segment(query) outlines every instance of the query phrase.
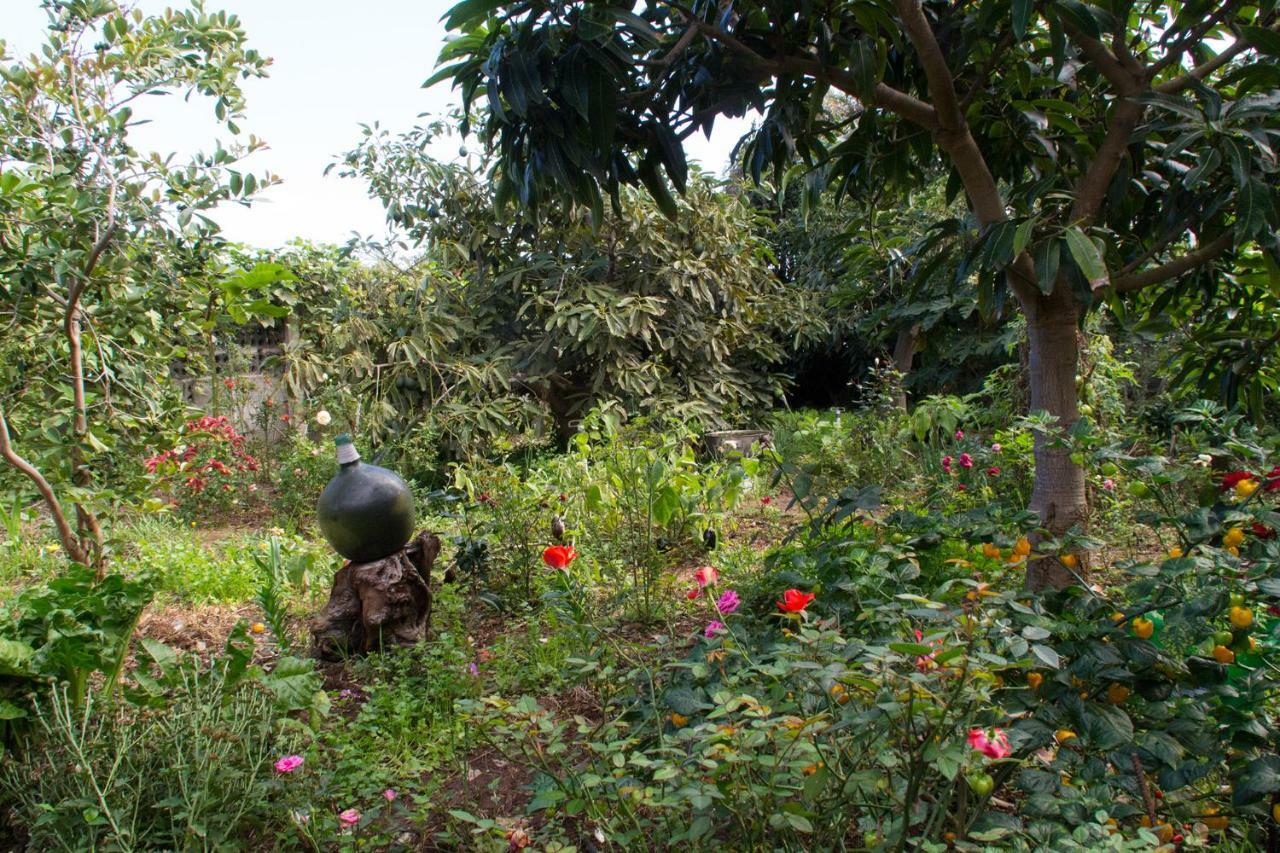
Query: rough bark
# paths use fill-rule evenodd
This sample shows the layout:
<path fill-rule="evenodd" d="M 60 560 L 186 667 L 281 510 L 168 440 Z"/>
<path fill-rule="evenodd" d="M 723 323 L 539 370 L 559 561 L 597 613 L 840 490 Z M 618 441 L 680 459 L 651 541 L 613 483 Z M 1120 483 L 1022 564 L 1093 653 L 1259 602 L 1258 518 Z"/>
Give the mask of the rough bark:
<path fill-rule="evenodd" d="M 1067 430 L 1079 417 L 1077 391 L 1075 381 L 1079 358 L 1078 309 L 1068 289 L 1060 283 L 1052 295 L 1040 298 L 1028 313 L 1028 363 L 1031 412 L 1044 410 L 1058 419 L 1054 430 Z M 1069 449 L 1058 445 L 1053 435 L 1037 435 L 1035 442 L 1035 476 L 1030 508 L 1038 514 L 1042 525 L 1051 535 L 1059 536 L 1075 525 L 1084 525 L 1088 512 L 1084 469 L 1071 461 Z M 1077 582 L 1075 574 L 1054 557 L 1032 561 L 1028 568 L 1027 583 L 1033 589 L 1060 588 Z"/>
<path fill-rule="evenodd" d="M 329 601 L 311 626 L 317 656 L 329 660 L 339 660 L 346 656 L 392 647 L 413 646 L 429 634 L 432 599 L 430 573 L 441 547 L 440 538 L 423 530 L 401 550 L 386 558 L 366 563 L 347 563 L 336 573 Z"/>

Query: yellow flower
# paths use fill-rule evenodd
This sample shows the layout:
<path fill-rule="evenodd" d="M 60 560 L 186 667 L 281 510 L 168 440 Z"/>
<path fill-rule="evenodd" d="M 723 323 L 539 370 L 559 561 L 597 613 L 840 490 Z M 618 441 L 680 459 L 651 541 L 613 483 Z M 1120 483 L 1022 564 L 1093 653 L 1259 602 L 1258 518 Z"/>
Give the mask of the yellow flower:
<path fill-rule="evenodd" d="M 260 622 L 256 622 L 251 625 L 250 629 L 251 633 L 256 634 L 260 634 L 264 633 L 266 629 L 264 624 Z"/>
<path fill-rule="evenodd" d="M 51 543 L 45 546 L 45 551 L 48 553 L 55 553 L 60 550 L 61 546 L 57 543 Z"/>
<path fill-rule="evenodd" d="M 1183 552 L 1181 548 L 1176 546 L 1169 549 L 1168 553 L 1168 557 L 1172 559 L 1176 559 L 1183 556 Z"/>
<path fill-rule="evenodd" d="M 993 543 L 983 543 L 982 548 L 982 552 L 984 556 L 990 559 L 1000 559 L 1001 553 L 1000 549 Z"/>
<path fill-rule="evenodd" d="M 1238 527 L 1233 527 L 1223 536 L 1223 545 L 1227 548 L 1238 548 L 1243 542 L 1245 538 L 1244 531 Z"/>
<path fill-rule="evenodd" d="M 670 716 L 670 722 L 677 727 L 683 727 L 689 722 L 689 718 L 679 713 L 672 713 Z"/>
<path fill-rule="evenodd" d="M 1026 536 L 1022 536 L 1017 541 L 1014 547 L 1014 553 L 1024 557 L 1030 555 L 1031 551 L 1031 544 Z"/>

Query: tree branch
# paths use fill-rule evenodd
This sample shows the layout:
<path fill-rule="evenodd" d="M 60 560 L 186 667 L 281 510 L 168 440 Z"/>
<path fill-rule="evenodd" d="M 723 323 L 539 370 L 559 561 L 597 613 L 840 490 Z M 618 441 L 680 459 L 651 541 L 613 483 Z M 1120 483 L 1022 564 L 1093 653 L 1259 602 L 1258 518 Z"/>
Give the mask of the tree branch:
<path fill-rule="evenodd" d="M 1235 42 L 1212 59 L 1197 66 L 1190 71 L 1177 77 L 1153 86 L 1154 91 L 1166 94 L 1177 94 L 1192 85 L 1195 81 L 1204 79 L 1252 46 L 1245 40 L 1239 37 Z"/>
<path fill-rule="evenodd" d="M 0 406 L 0 457 L 32 481 L 41 495 L 50 512 L 62 543 L 69 557 L 75 562 L 87 564 L 86 556 L 70 526 L 52 487 L 40 471 L 13 449 L 4 410 Z"/>
<path fill-rule="evenodd" d="M 1114 177 L 1124 159 L 1129 142 L 1145 111 L 1144 105 L 1122 96 L 1116 101 L 1106 133 L 1102 142 L 1076 188 L 1076 196 L 1072 210 L 1072 219 L 1089 224 L 1096 218 Z"/>
<path fill-rule="evenodd" d="M 1168 280 L 1190 271 L 1224 254 L 1234 243 L 1234 234 L 1228 230 L 1203 246 L 1157 266 L 1112 279 L 1111 286 L 1118 292 L 1133 292 Z"/>

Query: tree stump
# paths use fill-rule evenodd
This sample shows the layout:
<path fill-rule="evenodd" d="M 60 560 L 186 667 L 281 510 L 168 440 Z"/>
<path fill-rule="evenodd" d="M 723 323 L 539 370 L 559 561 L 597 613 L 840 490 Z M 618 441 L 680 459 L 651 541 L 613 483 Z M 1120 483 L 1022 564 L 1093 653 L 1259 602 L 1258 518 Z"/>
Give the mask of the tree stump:
<path fill-rule="evenodd" d="M 441 549 L 440 537 L 423 530 L 399 551 L 385 558 L 365 563 L 348 562 L 335 575 L 329 601 L 311 626 L 317 655 L 326 660 L 339 660 L 346 656 L 391 647 L 413 646 L 426 637 L 429 631 L 432 601 L 430 571 Z"/>

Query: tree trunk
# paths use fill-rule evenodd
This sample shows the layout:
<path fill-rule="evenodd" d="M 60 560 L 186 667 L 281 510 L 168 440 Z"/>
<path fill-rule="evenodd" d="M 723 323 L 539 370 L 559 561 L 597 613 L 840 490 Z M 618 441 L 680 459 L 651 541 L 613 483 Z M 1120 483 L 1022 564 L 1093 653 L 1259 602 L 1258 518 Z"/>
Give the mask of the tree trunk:
<path fill-rule="evenodd" d="M 900 375 L 896 396 L 897 407 L 906 413 L 908 407 L 904 382 L 906 375 L 911 371 L 919 334 L 921 329 L 920 324 L 911 324 L 900 329 L 895 344 L 893 355 L 894 367 Z"/>
<path fill-rule="evenodd" d="M 1031 412 L 1044 411 L 1057 417 L 1056 430 L 1067 430 L 1079 417 L 1075 379 L 1079 356 L 1078 323 L 1079 311 L 1067 286 L 1060 281 L 1051 295 L 1038 298 L 1033 306 L 1026 306 L 1029 353 L 1029 387 Z M 1041 524 L 1051 535 L 1058 536 L 1087 519 L 1088 510 L 1083 467 L 1072 462 L 1069 449 L 1055 445 L 1054 435 L 1036 435 L 1034 448 L 1035 466 L 1033 491 L 1030 506 L 1039 515 Z M 1056 558 L 1041 558 L 1028 565 L 1027 584 L 1031 589 L 1062 588 L 1076 582 L 1076 575 Z"/>

